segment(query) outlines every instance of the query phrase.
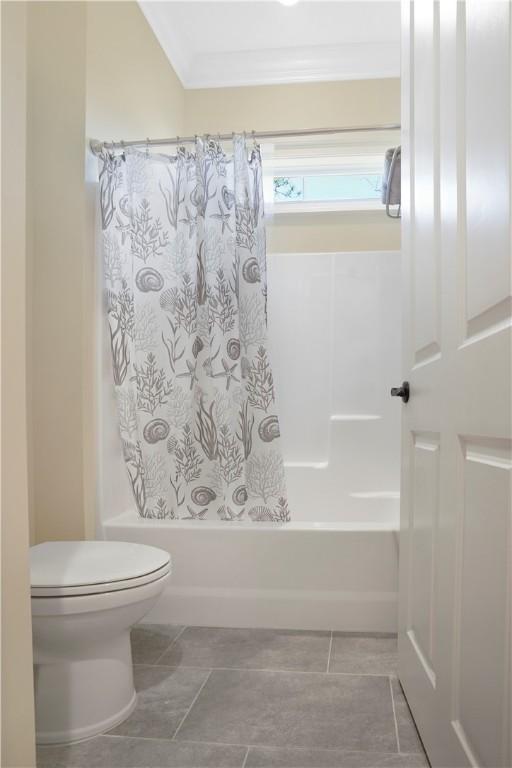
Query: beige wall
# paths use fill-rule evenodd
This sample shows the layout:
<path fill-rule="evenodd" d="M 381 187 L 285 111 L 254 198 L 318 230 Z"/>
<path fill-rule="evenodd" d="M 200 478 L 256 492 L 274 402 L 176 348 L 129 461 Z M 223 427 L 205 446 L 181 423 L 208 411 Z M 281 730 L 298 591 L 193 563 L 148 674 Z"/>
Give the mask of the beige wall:
<path fill-rule="evenodd" d="M 278 130 L 290 128 L 315 128 L 319 127 L 400 123 L 400 79 L 380 79 L 318 83 L 191 90 L 185 92 L 186 134 L 260 130 Z M 382 211 L 276 215 L 267 226 L 267 243 L 269 251 L 284 252 L 354 251 L 361 250 L 395 250 L 400 248 L 400 227 L 398 222 L 389 220 Z"/>
<path fill-rule="evenodd" d="M 335 126 L 399 122 L 400 110 L 400 87 L 398 79 L 381 79 L 315 83 L 189 90 L 185 92 L 186 124 L 187 134 L 259 130 L 275 130 L 292 128 L 313 128 Z"/>
<path fill-rule="evenodd" d="M 84 250 L 85 226 L 84 160 L 86 94 L 85 41 L 86 8 L 84 3 L 34 3 L 29 5 L 28 26 L 29 51 L 28 62 L 28 171 L 30 243 L 31 336 L 30 340 L 31 420 L 31 509 L 35 540 L 84 538 L 85 532 L 83 459 L 84 455 L 82 396 L 88 375 L 84 369 L 82 336 L 84 307 L 83 282 L 87 262 Z"/>
<path fill-rule="evenodd" d="M 294 214 L 281 214 L 273 217 L 267 227 L 267 252 L 272 253 L 310 253 L 347 251 L 400 250 L 400 223 L 389 219 L 383 210 Z"/>
<path fill-rule="evenodd" d="M 136 2 L 34 2 L 29 6 L 29 145 L 31 330 L 30 347 L 31 401 L 31 513 L 32 541 L 80 538 L 94 536 L 95 500 L 95 330 L 99 308 L 95 304 L 94 196 L 97 162 L 87 151 L 88 138 L 131 138 L 184 133 L 184 92 Z"/>
<path fill-rule="evenodd" d="M 35 766 L 31 622 L 28 553 L 29 534 L 27 484 L 27 423 L 25 377 L 26 355 L 26 217 L 25 205 L 26 183 L 25 177 L 26 105 L 26 9 L 23 3 L 2 2 L 1 6 L 2 124 L 2 153 L 1 320 L 1 504 L 2 508 L 1 537 L 2 630 L 1 641 L 1 717 L 2 735 L 1 764 L 4 768 Z"/>
<path fill-rule="evenodd" d="M 185 92 L 136 2 L 88 2 L 87 7 L 87 131 L 88 137 L 102 139 L 138 139 L 145 136 L 165 136 L 184 132 Z"/>

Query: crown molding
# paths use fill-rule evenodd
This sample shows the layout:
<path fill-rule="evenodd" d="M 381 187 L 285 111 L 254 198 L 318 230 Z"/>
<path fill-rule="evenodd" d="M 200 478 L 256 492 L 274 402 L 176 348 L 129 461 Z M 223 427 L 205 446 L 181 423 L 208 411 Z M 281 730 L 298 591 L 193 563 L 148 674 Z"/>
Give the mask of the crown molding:
<path fill-rule="evenodd" d="M 200 54 L 191 58 L 184 83 L 185 87 L 192 89 L 326 81 L 400 77 L 400 48 L 392 43 L 365 43 L 334 46 L 318 46 L 207 54 Z"/>
<path fill-rule="evenodd" d="M 140 6 L 157 39 L 183 85 L 187 89 L 215 88 L 275 84 L 364 79 L 379 79 L 400 76 L 400 46 L 392 42 L 354 43 L 332 46 L 293 47 L 247 51 L 232 51 L 220 53 L 195 53 L 180 33 L 179 26 L 158 11 L 158 3 L 139 2 Z"/>

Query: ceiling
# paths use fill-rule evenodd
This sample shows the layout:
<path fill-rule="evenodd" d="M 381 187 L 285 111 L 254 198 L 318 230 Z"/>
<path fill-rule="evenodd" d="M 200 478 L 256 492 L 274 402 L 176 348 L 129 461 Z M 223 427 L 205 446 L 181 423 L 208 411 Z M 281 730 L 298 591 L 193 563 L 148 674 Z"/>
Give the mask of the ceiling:
<path fill-rule="evenodd" d="M 400 73 L 400 0 L 382 1 L 365 0 L 345 1 L 304 0 L 289 8 L 274 0 L 216 2 L 139 0 L 141 8 L 177 74 L 186 88 L 201 88 L 368 78 L 398 77 Z"/>

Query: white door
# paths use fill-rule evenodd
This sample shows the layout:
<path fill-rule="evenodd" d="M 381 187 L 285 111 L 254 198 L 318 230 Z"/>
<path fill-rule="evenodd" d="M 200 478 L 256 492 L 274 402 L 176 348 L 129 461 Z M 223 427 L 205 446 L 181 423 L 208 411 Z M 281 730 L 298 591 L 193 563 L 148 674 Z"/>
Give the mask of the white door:
<path fill-rule="evenodd" d="M 410 401 L 402 407 L 402 497 L 400 555 L 399 675 L 433 767 L 482 766 L 501 768 L 512 767 L 511 676 L 511 586 L 512 582 L 511 457 L 511 5 L 507 0 L 419 1 L 403 3 L 403 154 L 404 366 L 404 378 L 410 382 Z"/>

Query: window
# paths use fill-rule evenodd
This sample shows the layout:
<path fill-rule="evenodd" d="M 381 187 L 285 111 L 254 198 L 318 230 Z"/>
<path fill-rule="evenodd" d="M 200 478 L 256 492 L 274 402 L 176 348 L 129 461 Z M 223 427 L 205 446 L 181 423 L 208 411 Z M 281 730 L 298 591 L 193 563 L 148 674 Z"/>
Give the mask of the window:
<path fill-rule="evenodd" d="M 318 142 L 297 146 L 267 145 L 264 155 L 264 193 L 267 210 L 274 214 L 382 209 L 381 199 L 382 177 L 385 149 L 391 138 L 387 137 L 377 144 L 375 138 L 359 144 L 333 143 L 327 144 Z"/>
<path fill-rule="evenodd" d="M 291 177 L 283 176 L 274 176 L 274 203 L 301 201 L 312 202 L 380 200 L 381 194 L 382 178 L 381 174 L 365 173 L 328 174 L 296 176 Z"/>

